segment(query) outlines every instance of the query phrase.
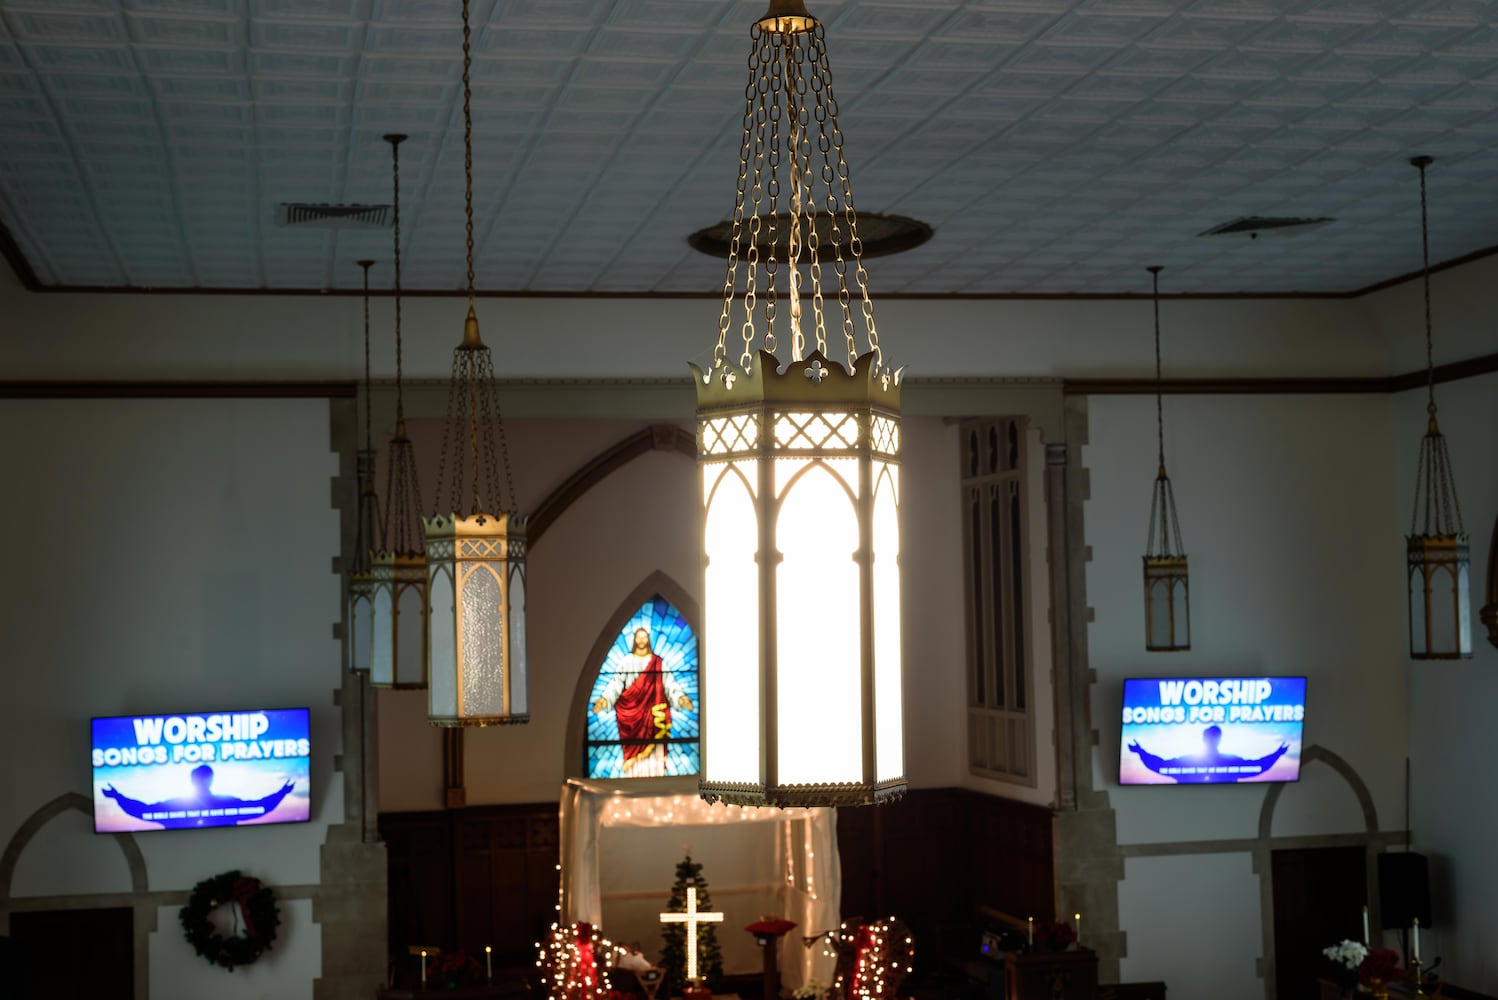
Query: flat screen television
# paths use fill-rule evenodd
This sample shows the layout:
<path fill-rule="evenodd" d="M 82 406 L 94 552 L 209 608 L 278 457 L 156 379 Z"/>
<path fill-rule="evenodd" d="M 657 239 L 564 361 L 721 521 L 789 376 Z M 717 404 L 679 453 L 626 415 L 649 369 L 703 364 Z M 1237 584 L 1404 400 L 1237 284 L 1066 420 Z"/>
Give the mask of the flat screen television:
<path fill-rule="evenodd" d="M 1299 779 L 1306 677 L 1194 677 L 1190 678 L 1125 679 L 1123 693 L 1120 780 L 1123 785 L 1293 782 Z"/>
<path fill-rule="evenodd" d="M 300 708 L 216 713 L 128 716 L 93 719 L 91 745 L 95 831 L 105 833 L 304 822 L 310 819 L 310 764 L 309 709 Z"/>

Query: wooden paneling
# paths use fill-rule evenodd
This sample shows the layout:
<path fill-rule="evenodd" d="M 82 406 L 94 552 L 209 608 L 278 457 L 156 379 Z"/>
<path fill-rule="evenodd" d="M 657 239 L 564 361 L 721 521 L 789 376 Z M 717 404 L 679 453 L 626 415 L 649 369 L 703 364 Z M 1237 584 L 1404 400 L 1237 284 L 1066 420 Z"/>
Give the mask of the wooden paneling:
<path fill-rule="evenodd" d="M 1050 810 L 960 789 L 913 790 L 895 804 L 838 810 L 838 836 L 843 878 L 842 913 L 845 918 L 896 916 L 910 926 L 916 939 L 918 968 L 971 958 L 979 952 L 979 905 L 1048 920 L 1054 913 L 1054 877 Z"/>
<path fill-rule="evenodd" d="M 559 857 L 558 810 L 556 803 L 477 807 L 439 812 L 381 814 L 380 831 L 386 841 L 389 868 L 390 944 L 392 956 L 403 955 L 411 944 L 426 944 L 448 949 L 458 947 L 481 957 L 485 946 L 492 946 L 496 966 L 529 966 L 534 960 L 534 945 L 554 920 L 559 881 L 556 867 Z"/>

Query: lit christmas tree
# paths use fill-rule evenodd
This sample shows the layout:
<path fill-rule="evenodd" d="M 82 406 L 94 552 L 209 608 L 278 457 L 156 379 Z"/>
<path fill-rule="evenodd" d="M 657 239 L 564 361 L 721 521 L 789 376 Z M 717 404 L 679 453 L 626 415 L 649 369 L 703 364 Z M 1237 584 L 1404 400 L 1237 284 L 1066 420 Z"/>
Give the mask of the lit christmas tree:
<path fill-rule="evenodd" d="M 661 964 L 666 971 L 665 995 L 676 995 L 686 983 L 686 953 L 687 931 L 683 923 L 665 924 L 663 931 L 664 946 Z M 687 909 L 687 887 L 695 887 L 698 911 L 711 911 L 712 906 L 706 883 L 701 874 L 702 865 L 688 855 L 676 866 L 676 877 L 667 911 L 684 913 Z M 708 990 L 716 989 L 722 979 L 722 954 L 713 927 L 700 924 L 697 931 L 697 971 Z"/>

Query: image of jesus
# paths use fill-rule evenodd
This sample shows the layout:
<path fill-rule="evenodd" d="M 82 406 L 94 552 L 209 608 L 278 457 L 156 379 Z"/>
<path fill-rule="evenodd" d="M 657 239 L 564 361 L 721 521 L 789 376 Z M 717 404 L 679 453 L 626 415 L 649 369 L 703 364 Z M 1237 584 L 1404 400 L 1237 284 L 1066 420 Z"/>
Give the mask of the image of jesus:
<path fill-rule="evenodd" d="M 593 713 L 601 713 L 613 707 L 622 745 L 623 771 L 627 777 L 666 776 L 666 741 L 671 736 L 672 723 L 671 710 L 673 705 L 683 711 L 693 711 L 693 703 L 673 674 L 664 670 L 662 660 L 652 649 L 649 631 L 641 626 L 634 631 L 632 651 L 601 690 L 592 706 Z"/>

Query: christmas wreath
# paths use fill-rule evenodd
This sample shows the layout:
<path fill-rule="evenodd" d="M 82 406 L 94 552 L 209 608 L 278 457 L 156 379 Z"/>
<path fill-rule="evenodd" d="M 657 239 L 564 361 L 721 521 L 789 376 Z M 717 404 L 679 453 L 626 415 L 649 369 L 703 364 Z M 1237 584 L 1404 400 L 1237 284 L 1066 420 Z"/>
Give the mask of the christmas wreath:
<path fill-rule="evenodd" d="M 185 938 L 198 954 L 214 965 L 233 971 L 236 967 L 253 963 L 273 944 L 280 921 L 279 912 L 273 893 L 258 880 L 234 869 L 200 882 L 194 888 L 186 905 L 179 914 Z M 235 933 L 227 937 L 219 932 L 210 917 L 213 911 L 226 903 L 232 907 L 236 929 L 242 926 L 243 934 Z"/>

